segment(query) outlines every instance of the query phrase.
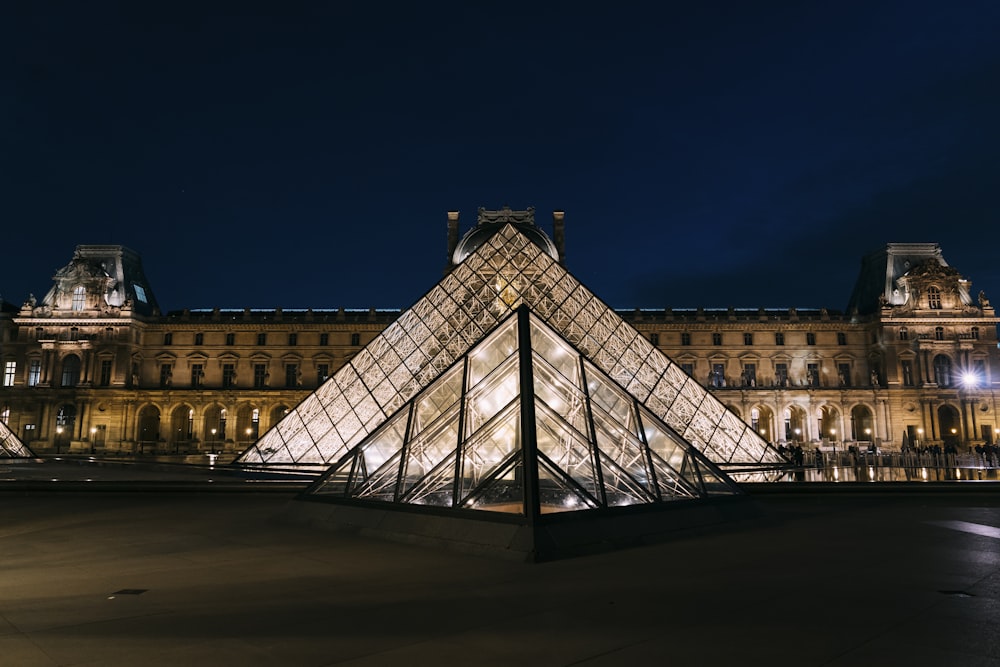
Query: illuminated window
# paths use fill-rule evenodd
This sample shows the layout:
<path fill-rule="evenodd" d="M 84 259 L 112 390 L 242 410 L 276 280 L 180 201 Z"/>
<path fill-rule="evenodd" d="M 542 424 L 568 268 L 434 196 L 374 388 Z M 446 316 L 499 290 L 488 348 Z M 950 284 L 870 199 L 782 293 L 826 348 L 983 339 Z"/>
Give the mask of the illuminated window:
<path fill-rule="evenodd" d="M 944 328 L 939 326 L 940 327 L 935 327 L 934 334 L 935 340 L 942 341 L 944 340 Z"/>
<path fill-rule="evenodd" d="M 351 345 L 354 346 L 360 345 L 360 334 L 356 333 L 352 333 L 351 336 Z"/>
<path fill-rule="evenodd" d="M 756 432 L 759 428 L 760 413 L 757 408 L 751 409 L 751 426 Z"/>
<path fill-rule="evenodd" d="M 743 386 L 748 387 L 756 387 L 756 363 L 745 363 L 743 366 L 742 378 Z"/>
<path fill-rule="evenodd" d="M 658 333 L 650 333 L 649 336 L 650 343 L 655 346 L 659 346 L 659 337 Z"/>
<path fill-rule="evenodd" d="M 714 346 L 722 346 L 722 334 L 715 331 L 712 335 L 712 342 Z"/>
<path fill-rule="evenodd" d="M 816 338 L 815 333 L 811 332 L 806 332 L 806 341 L 807 345 L 816 345 Z"/>
<path fill-rule="evenodd" d="M 785 343 L 785 337 L 783 332 L 775 332 L 775 345 L 779 346 L 783 346 Z"/>
<path fill-rule="evenodd" d="M 807 385 L 813 387 L 820 387 L 820 377 L 818 364 L 814 363 L 809 363 L 807 366 Z"/>
<path fill-rule="evenodd" d="M 777 363 L 775 366 L 775 380 L 778 387 L 788 387 L 788 367 L 786 363 Z"/>
<path fill-rule="evenodd" d="M 296 388 L 299 383 L 299 369 L 298 364 L 286 364 L 285 368 L 286 374 L 285 384 L 286 388 Z"/>
<path fill-rule="evenodd" d="M 928 287 L 928 304 L 930 309 L 941 309 L 942 306 L 940 289 L 935 286 Z"/>
<path fill-rule="evenodd" d="M 681 346 L 691 346 L 691 334 L 687 332 L 681 332 Z"/>
<path fill-rule="evenodd" d="M 901 360 L 901 368 L 902 382 L 903 386 L 914 387 L 913 365 L 911 360 Z"/>
<path fill-rule="evenodd" d="M 744 341 L 744 345 L 753 345 L 753 334 L 751 333 L 744 333 L 743 336 Z"/>
<path fill-rule="evenodd" d="M 159 387 L 164 388 L 171 386 L 172 376 L 172 364 L 165 363 L 160 365 L 160 382 Z"/>
<path fill-rule="evenodd" d="M 0 412 L 0 422 L 6 424 L 9 422 L 10 414 L 10 407 L 5 404 Z"/>
<path fill-rule="evenodd" d="M 227 389 L 235 387 L 236 383 L 236 377 L 235 364 L 227 363 L 222 366 L 223 373 L 222 382 L 222 388 Z"/>
<path fill-rule="evenodd" d="M 33 359 L 29 361 L 28 386 L 36 386 L 40 383 L 41 365 L 41 361 L 37 359 Z"/>
<path fill-rule="evenodd" d="M 81 365 L 79 357 L 72 355 L 68 355 L 63 362 L 63 369 L 61 386 L 66 387 L 76 386 L 79 382 Z"/>
<path fill-rule="evenodd" d="M 288 338 L 288 344 L 289 346 L 293 346 L 297 345 L 297 333 L 289 333 Z"/>
<path fill-rule="evenodd" d="M 202 333 L 195 333 L 194 345 L 199 346 L 203 345 L 204 343 L 204 334 Z"/>
<path fill-rule="evenodd" d="M 952 384 L 952 368 L 951 361 L 946 355 L 939 355 L 934 358 L 933 364 L 934 370 L 935 382 L 941 387 L 950 387 Z"/>
<path fill-rule="evenodd" d="M 111 382 L 113 361 L 109 359 L 101 360 L 99 385 L 105 387 L 110 386 Z"/>
<path fill-rule="evenodd" d="M 16 361 L 6 361 L 4 367 L 3 386 L 13 386 L 16 375 Z"/>
<path fill-rule="evenodd" d="M 837 343 L 842 346 L 847 344 L 847 338 L 846 333 L 842 332 L 837 332 Z"/>
<path fill-rule="evenodd" d="M 710 386 L 718 388 L 726 386 L 725 385 L 724 364 L 713 364 L 709 379 Z"/>
<path fill-rule="evenodd" d="M 86 305 L 86 289 L 82 286 L 78 286 L 74 288 L 72 302 L 72 311 L 80 311 L 84 309 Z"/>
<path fill-rule="evenodd" d="M 227 346 L 231 346 L 235 344 L 235 334 L 233 333 L 227 333 L 226 336 L 225 343 Z"/>
<path fill-rule="evenodd" d="M 319 346 L 327 346 L 329 343 L 329 333 L 321 333 L 319 339 Z"/>
<path fill-rule="evenodd" d="M 908 340 L 909 336 L 908 335 L 908 327 L 900 327 L 899 332 L 899 340 L 904 341 Z"/>

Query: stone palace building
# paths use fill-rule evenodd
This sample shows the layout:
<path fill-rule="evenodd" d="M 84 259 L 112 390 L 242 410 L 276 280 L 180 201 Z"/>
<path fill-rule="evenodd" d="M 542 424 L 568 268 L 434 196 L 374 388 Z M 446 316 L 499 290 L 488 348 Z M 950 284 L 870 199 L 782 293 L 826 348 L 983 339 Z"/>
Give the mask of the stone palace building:
<path fill-rule="evenodd" d="M 0 417 L 31 449 L 41 453 L 181 453 L 244 450 L 331 375 L 398 316 L 399 309 L 231 309 L 160 311 L 137 252 L 118 245 L 79 245 L 68 264 L 55 273 L 50 291 L 39 302 L 32 296 L 20 306 L 0 301 Z M 973 295 L 970 281 L 948 265 L 936 243 L 891 243 L 865 257 L 847 308 L 615 310 L 769 442 L 840 447 L 851 445 L 898 449 L 905 443 L 915 446 L 952 444 L 962 449 L 1000 438 L 1000 353 L 997 346 L 997 317 L 984 292 Z M 458 212 L 447 213 L 449 263 L 458 264 L 463 248 L 474 247 L 497 215 L 514 222 L 531 240 L 564 258 L 564 216 L 555 211 L 551 238 L 535 224 L 534 211 L 481 211 L 476 225 L 460 237 Z"/>

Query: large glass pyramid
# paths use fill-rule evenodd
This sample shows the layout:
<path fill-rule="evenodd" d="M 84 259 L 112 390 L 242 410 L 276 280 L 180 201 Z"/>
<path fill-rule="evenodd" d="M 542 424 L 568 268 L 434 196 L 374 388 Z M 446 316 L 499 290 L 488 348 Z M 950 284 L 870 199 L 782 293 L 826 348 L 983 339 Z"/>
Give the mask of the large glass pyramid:
<path fill-rule="evenodd" d="M 735 486 L 715 466 L 544 323 L 524 305 L 411 400 L 328 471 L 309 491 L 316 496 L 501 512 L 528 517 L 570 511 L 657 503 L 739 493 Z"/>
<path fill-rule="evenodd" d="M 19 438 L 12 432 L 4 422 L 0 421 L 0 459 L 7 458 L 30 458 L 34 457 L 33 452 L 21 442 Z"/>
<path fill-rule="evenodd" d="M 555 260 L 509 223 L 476 249 L 415 304 L 241 455 L 237 462 L 248 464 L 315 466 L 325 468 L 338 461 L 446 372 L 459 373 L 452 367 L 523 304 L 529 308 L 536 319 L 579 352 L 596 369 L 653 416 L 716 464 L 765 464 L 786 462 L 782 455 L 592 293 Z M 434 495 L 419 489 L 412 494 Z"/>

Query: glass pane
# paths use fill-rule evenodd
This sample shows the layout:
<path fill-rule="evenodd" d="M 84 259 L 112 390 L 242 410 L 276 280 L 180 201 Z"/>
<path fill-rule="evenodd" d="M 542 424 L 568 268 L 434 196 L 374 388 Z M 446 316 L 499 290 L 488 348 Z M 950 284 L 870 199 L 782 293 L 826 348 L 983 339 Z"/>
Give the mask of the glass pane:
<path fill-rule="evenodd" d="M 418 435 L 422 430 L 455 404 L 461 397 L 463 364 L 459 363 L 422 393 L 415 400 L 415 409 L 411 437 Z"/>
<path fill-rule="evenodd" d="M 655 496 L 642 443 L 623 427 L 609 419 L 599 411 L 594 411 L 595 428 L 599 450 L 621 470 L 628 474 L 636 484 L 644 488 L 646 493 Z M 608 489 L 608 471 L 604 470 L 606 491 Z M 608 504 L 613 504 L 609 496 Z"/>
<path fill-rule="evenodd" d="M 548 462 L 540 459 L 538 463 L 539 491 L 539 513 L 544 514 L 591 509 L 598 506 L 594 500 L 587 497 L 571 485 L 567 483 L 563 476 L 550 467 Z"/>
<path fill-rule="evenodd" d="M 469 355 L 469 387 L 474 387 L 484 378 L 515 352 L 517 348 L 517 336 L 516 317 L 511 319 L 474 349 Z"/>
<path fill-rule="evenodd" d="M 533 350 L 544 359 L 565 378 L 580 386 L 580 372 L 579 355 L 570 345 L 552 335 L 546 327 L 540 327 L 532 316 L 531 321 L 531 342 Z"/>
<path fill-rule="evenodd" d="M 518 404 L 513 404 L 499 416 L 465 443 L 461 465 L 460 496 L 464 498 L 471 494 L 483 480 L 496 472 L 497 468 L 507 462 L 509 456 L 520 449 L 520 413 Z"/>
<path fill-rule="evenodd" d="M 407 493 L 415 486 L 443 460 L 456 452 L 458 440 L 458 409 L 456 408 L 441 416 L 435 424 L 425 429 L 422 435 L 410 441 L 407 450 L 401 493 Z"/>
<path fill-rule="evenodd" d="M 611 460 L 601 452 L 600 457 L 604 486 L 608 507 L 651 503 L 655 498 L 642 488 L 640 484 Z"/>
<path fill-rule="evenodd" d="M 472 390 L 468 392 L 466 400 L 466 419 L 465 430 L 467 437 L 472 434 L 510 403 L 515 400 L 519 392 L 519 364 L 516 356 L 512 356 L 490 375 Z"/>
<path fill-rule="evenodd" d="M 594 467 L 592 450 L 589 441 L 562 421 L 542 404 L 536 401 L 536 436 L 538 452 L 552 462 L 554 466 L 575 481 L 596 499 L 601 498 L 598 482 Z"/>
<path fill-rule="evenodd" d="M 533 366 L 535 395 L 537 399 L 545 403 L 550 409 L 575 428 L 581 434 L 589 433 L 585 396 L 581 390 L 571 384 L 544 361 L 535 357 Z"/>

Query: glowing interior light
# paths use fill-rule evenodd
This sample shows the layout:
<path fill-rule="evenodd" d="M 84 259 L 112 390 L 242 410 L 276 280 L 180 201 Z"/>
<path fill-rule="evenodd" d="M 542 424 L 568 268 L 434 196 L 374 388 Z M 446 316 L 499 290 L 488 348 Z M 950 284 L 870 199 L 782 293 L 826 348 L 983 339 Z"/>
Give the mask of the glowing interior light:
<path fill-rule="evenodd" d="M 921 471 L 921 475 L 922 479 L 926 481 L 928 478 L 928 473 L 926 468 L 922 468 Z"/>

